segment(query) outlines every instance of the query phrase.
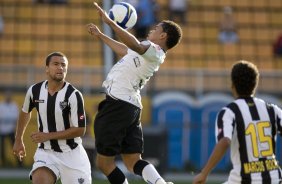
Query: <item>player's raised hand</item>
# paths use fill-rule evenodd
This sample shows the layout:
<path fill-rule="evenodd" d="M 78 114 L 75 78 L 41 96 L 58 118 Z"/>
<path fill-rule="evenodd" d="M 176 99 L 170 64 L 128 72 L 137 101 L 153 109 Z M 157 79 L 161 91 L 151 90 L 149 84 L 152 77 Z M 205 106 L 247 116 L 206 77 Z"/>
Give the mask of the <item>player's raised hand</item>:
<path fill-rule="evenodd" d="M 16 140 L 13 147 L 13 154 L 18 157 L 18 158 L 21 162 L 22 160 L 26 155 L 25 146 L 22 140 L 16 141 L 18 140 Z"/>
<path fill-rule="evenodd" d="M 113 22 L 108 15 L 106 11 L 101 8 L 96 2 L 93 2 L 94 5 L 98 13 L 102 19 L 106 24 L 111 24 L 109 23 Z"/>
<path fill-rule="evenodd" d="M 89 34 L 97 36 L 101 34 L 101 32 L 97 26 L 95 24 L 91 23 L 89 24 L 87 24 L 87 29 L 89 33 Z"/>

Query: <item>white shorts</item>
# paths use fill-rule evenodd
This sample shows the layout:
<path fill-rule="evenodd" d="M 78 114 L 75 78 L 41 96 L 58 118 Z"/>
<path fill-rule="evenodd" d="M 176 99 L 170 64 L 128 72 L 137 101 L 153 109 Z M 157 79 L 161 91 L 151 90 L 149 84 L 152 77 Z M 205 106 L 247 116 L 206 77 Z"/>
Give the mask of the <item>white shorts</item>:
<path fill-rule="evenodd" d="M 42 167 L 46 167 L 50 169 L 56 175 L 57 179 L 61 179 L 62 184 L 78 184 L 76 183 L 90 184 L 92 183 L 91 172 L 91 168 L 89 160 L 85 150 L 82 145 L 78 145 L 75 149 L 68 152 L 56 152 L 52 150 L 46 150 L 38 148 L 37 149 L 34 156 L 34 163 L 32 169 L 30 173 L 30 179 L 33 172 L 38 168 Z"/>

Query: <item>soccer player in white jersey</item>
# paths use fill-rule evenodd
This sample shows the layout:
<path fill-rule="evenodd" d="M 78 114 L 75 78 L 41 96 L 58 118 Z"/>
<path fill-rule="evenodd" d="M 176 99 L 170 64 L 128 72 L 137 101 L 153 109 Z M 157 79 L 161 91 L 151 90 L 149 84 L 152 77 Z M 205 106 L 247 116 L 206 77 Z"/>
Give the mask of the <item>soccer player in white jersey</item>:
<path fill-rule="evenodd" d="M 147 41 L 140 42 L 131 34 L 127 31 L 123 29 L 110 19 L 106 13 L 94 2 L 95 7 L 103 21 L 110 26 L 119 38 L 121 42 L 114 40 L 101 32 L 95 24 L 88 24 L 88 32 L 93 35 L 106 44 L 118 55 L 122 57 L 112 68 L 103 84 L 106 94 L 106 98 L 98 105 L 98 112 L 95 119 L 94 126 L 97 153 L 97 159 L 96 163 L 98 167 L 107 177 L 111 184 L 119 184 L 128 183 L 124 173 L 115 165 L 115 157 L 120 154 L 126 167 L 129 171 L 141 176 L 147 183 L 156 184 L 164 184 L 166 183 L 156 170 L 154 166 L 140 157 L 143 150 L 143 136 L 140 119 L 142 106 L 141 101 L 140 91 L 149 79 L 164 61 L 167 50 L 178 44 L 182 36 L 181 28 L 175 23 L 171 21 L 163 21 L 156 25 L 152 31 L 148 34 Z"/>
<path fill-rule="evenodd" d="M 34 143 L 38 143 L 38 147 L 34 156 L 34 163 L 30 174 L 30 178 L 33 184 L 54 184 L 59 178 L 63 184 L 73 184 L 75 183 L 92 184 L 90 163 L 85 150 L 82 146 L 82 141 L 80 137 L 85 133 L 85 114 L 83 96 L 78 90 L 65 80 L 68 67 L 68 61 L 65 55 L 59 52 L 55 52 L 48 55 L 46 59 L 46 64 L 45 71 L 47 75 L 47 80 L 41 82 L 33 85 L 28 89 L 22 109 L 18 121 L 17 125 L 15 142 L 13 148 L 14 153 L 21 161 L 26 154 L 25 147 L 23 140 L 23 136 L 31 117 L 31 110 L 36 107 L 37 113 L 38 132 L 31 133 L 31 138 Z"/>
<path fill-rule="evenodd" d="M 233 67 L 231 72 L 232 90 L 233 94 L 236 99 L 225 107 L 218 113 L 216 121 L 216 140 L 218 141 L 208 161 L 201 171 L 194 179 L 193 184 L 204 184 L 210 172 L 221 159 L 227 150 L 231 145 L 231 159 L 233 167 L 230 173 L 228 180 L 226 184 L 281 184 L 281 170 L 276 160 L 275 151 L 276 137 L 278 133 L 282 136 L 282 111 L 277 105 L 266 103 L 265 101 L 254 96 L 259 80 L 259 73 L 257 67 L 252 63 L 245 61 L 238 61 Z"/>

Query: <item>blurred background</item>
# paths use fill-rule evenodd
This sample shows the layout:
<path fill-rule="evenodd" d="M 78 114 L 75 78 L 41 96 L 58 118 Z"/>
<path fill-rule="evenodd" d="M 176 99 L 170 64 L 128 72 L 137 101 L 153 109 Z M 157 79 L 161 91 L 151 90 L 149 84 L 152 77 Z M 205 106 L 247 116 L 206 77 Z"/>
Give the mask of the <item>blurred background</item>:
<path fill-rule="evenodd" d="M 184 173 L 188 175 L 199 170 L 206 162 L 215 144 L 214 125 L 216 114 L 220 108 L 231 101 L 229 72 L 233 63 L 238 60 L 246 60 L 254 62 L 262 73 L 257 95 L 267 101 L 281 105 L 282 77 L 282 0 L 131 0 L 130 3 L 135 6 L 138 16 L 138 24 L 130 31 L 141 40 L 145 38 L 148 29 L 158 21 L 164 19 L 171 19 L 180 24 L 183 30 L 183 38 L 180 45 L 168 52 L 166 61 L 142 91 L 144 107 L 142 117 L 142 121 L 144 130 L 145 150 L 143 157 L 155 164 L 161 173 Z M 111 35 L 107 26 L 103 25 L 98 18 L 92 4 L 92 0 L 0 0 L 0 114 L 2 118 L 10 112 L 10 123 L 17 117 L 16 109 L 20 110 L 27 88 L 31 85 L 45 79 L 45 56 L 54 51 L 61 51 L 67 55 L 69 62 L 69 68 L 67 80 L 80 89 L 84 96 L 89 125 L 88 130 L 84 143 L 92 160 L 96 156 L 93 138 L 93 120 L 98 102 L 104 97 L 100 93 L 103 80 L 111 65 L 117 58 L 110 50 L 88 34 L 85 25 L 92 22 Z M 24 139 L 26 143 L 27 156 L 22 163 L 18 163 L 12 153 L 13 134 L 6 125 L 0 125 L 1 145 L 0 176 L 14 169 L 30 169 L 33 162 L 33 156 L 36 146 L 29 137 L 30 133 L 37 130 L 36 117 L 34 113 L 27 129 Z M 228 153 L 213 172 L 227 174 L 231 166 Z M 97 0 L 107 11 L 114 2 L 109 0 Z M 277 159 L 282 162 L 282 143 L 278 138 L 277 153 Z M 95 161 L 91 161 L 95 172 Z M 11 124 L 10 129 L 14 128 Z"/>

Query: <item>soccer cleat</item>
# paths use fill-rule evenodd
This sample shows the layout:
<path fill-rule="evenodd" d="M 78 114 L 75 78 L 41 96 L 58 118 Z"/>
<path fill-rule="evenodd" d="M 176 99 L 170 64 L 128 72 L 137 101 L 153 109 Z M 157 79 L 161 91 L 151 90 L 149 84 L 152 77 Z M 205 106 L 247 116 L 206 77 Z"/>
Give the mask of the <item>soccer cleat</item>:
<path fill-rule="evenodd" d="M 175 184 L 172 182 L 165 182 L 168 184 Z"/>

